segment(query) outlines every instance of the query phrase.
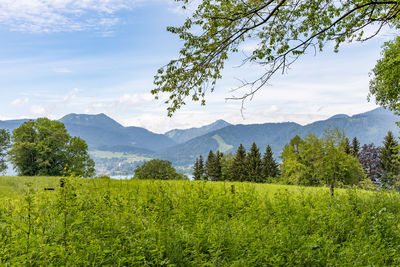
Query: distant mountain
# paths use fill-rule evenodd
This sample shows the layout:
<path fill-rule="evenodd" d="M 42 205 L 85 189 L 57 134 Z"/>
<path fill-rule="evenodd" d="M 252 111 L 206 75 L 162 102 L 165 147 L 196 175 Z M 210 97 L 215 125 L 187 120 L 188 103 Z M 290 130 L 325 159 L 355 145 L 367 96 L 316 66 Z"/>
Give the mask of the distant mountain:
<path fill-rule="evenodd" d="M 0 121 L 0 129 L 6 129 L 10 131 L 11 132 L 25 122 L 29 120 L 27 119 L 23 119 L 19 120 L 14 120 Z"/>
<path fill-rule="evenodd" d="M 86 140 L 90 149 L 99 149 L 103 147 L 108 147 L 109 150 L 113 151 L 114 146 L 118 151 L 121 146 L 128 148 L 140 148 L 153 151 L 158 151 L 174 145 L 176 143 L 171 139 L 161 134 L 157 134 L 140 127 L 125 127 L 104 114 L 93 115 L 75 114 L 70 114 L 60 119 L 60 121 L 64 123 L 69 133 L 74 136 L 78 136 Z"/>
<path fill-rule="evenodd" d="M 93 115 L 75 114 L 70 114 L 60 119 L 65 125 L 69 133 L 74 136 L 79 136 L 86 140 L 100 170 L 113 170 L 109 173 L 132 173 L 134 167 L 145 160 L 156 157 L 169 160 L 176 166 L 186 167 L 193 164 L 195 158 L 200 155 L 207 156 L 209 150 L 219 150 L 225 153 L 235 152 L 239 144 L 243 144 L 248 151 L 253 141 L 257 143 L 262 153 L 267 145 L 270 145 L 276 158 L 278 158 L 284 146 L 296 135 L 303 137 L 310 133 L 314 133 L 319 137 L 324 136 L 324 131 L 330 127 L 337 127 L 344 132 L 351 139 L 356 135 L 361 144 L 372 142 L 380 146 L 389 129 L 398 137 L 399 129 L 396 124 L 400 119 L 391 112 L 382 108 L 379 108 L 368 112 L 352 116 L 341 114 L 336 115 L 326 120 L 319 121 L 303 126 L 294 122 L 241 125 L 232 125 L 222 120 L 202 127 L 183 130 L 171 130 L 164 135 L 155 133 L 139 127 L 125 127 L 104 114 Z M 28 120 L 12 120 L 10 121 L 0 121 L 0 127 L 12 130 Z"/>
<path fill-rule="evenodd" d="M 64 123 L 70 135 L 74 136 L 78 136 L 84 139 L 88 144 L 90 150 L 102 149 L 107 148 L 107 151 L 123 152 L 120 150 L 135 151 L 147 154 L 162 150 L 177 144 L 171 139 L 164 135 L 151 132 L 143 128 L 137 127 L 125 127 L 120 124 L 103 113 L 95 115 L 77 114 L 69 114 L 58 120 Z M 0 121 L 0 127 L 11 131 L 19 126 L 29 120 L 25 119 L 23 120 L 16 120 Z"/>
<path fill-rule="evenodd" d="M 223 120 L 217 120 L 217 121 L 211 124 L 203 126 L 198 128 L 182 129 L 174 129 L 167 132 L 164 134 L 173 140 L 177 143 L 184 143 L 190 140 L 199 136 L 207 134 L 207 133 L 215 131 L 231 125 L 231 124 Z"/>
<path fill-rule="evenodd" d="M 269 143 L 276 157 L 279 157 L 284 145 L 287 143 L 296 135 L 303 137 L 310 133 L 313 133 L 320 137 L 324 136 L 324 131 L 330 127 L 336 127 L 345 132 L 346 136 L 351 139 L 356 136 L 359 140 L 361 144 L 368 143 L 374 143 L 378 146 L 382 144 L 384 137 L 390 129 L 397 137 L 399 130 L 396 123 L 400 119 L 389 111 L 382 108 L 379 108 L 368 112 L 352 116 L 352 117 L 342 114 L 334 116 L 326 120 L 318 121 L 304 126 L 294 123 L 273 123 L 242 125 L 232 125 L 195 138 L 184 143 L 169 148 L 160 153 L 165 157 L 167 157 L 177 165 L 184 165 L 192 163 L 194 159 L 200 155 L 207 156 L 208 150 L 219 150 L 226 153 L 235 152 L 241 142 L 248 150 L 254 140 L 262 151 Z"/>

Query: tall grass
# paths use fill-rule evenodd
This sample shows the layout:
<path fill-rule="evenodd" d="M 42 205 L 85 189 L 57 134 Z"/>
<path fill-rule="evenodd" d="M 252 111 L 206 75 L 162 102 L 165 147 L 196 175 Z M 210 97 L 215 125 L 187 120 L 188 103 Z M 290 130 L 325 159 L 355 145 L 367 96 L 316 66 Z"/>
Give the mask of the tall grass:
<path fill-rule="evenodd" d="M 68 179 L 66 186 L 55 191 L 44 191 L 41 186 L 25 187 L 25 193 L 0 197 L 0 265 L 56 265 L 79 266 L 96 265 L 161 266 L 233 266 L 304 265 L 311 266 L 334 265 L 338 266 L 355 265 L 400 265 L 400 198 L 398 194 L 381 192 L 371 193 L 354 189 L 342 190 L 332 198 L 326 189 L 291 187 L 271 185 L 258 185 L 247 183 L 222 183 L 179 181 L 129 181 Z M 15 178 L 0 178 L 0 184 Z M 16 184 L 19 189 L 24 186 Z"/>

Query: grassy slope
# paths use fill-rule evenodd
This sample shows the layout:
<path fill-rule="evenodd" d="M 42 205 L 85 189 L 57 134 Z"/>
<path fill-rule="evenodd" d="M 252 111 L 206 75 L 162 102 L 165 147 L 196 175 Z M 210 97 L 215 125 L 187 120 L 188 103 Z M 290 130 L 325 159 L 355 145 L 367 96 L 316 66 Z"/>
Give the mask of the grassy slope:
<path fill-rule="evenodd" d="M 386 193 L 369 193 L 353 190 L 340 190 L 334 198 L 329 197 L 328 189 L 244 183 L 223 183 L 176 181 L 138 181 L 78 180 L 72 181 L 68 191 L 44 192 L 41 188 L 46 185 L 57 185 L 57 178 L 35 178 L 35 187 L 40 191 L 26 195 L 22 193 L 25 182 L 32 178 L 16 177 L 1 177 L 0 182 L 0 264 L 15 264 L 38 265 L 49 264 L 70 266 L 103 265 L 157 266 L 173 264 L 177 266 L 223 266 L 300 265 L 317 266 L 334 265 L 338 266 L 355 265 L 400 265 L 400 198 L 398 194 Z M 29 207 L 31 207 L 31 224 L 28 220 Z M 31 229 L 28 240 L 27 229 Z"/>

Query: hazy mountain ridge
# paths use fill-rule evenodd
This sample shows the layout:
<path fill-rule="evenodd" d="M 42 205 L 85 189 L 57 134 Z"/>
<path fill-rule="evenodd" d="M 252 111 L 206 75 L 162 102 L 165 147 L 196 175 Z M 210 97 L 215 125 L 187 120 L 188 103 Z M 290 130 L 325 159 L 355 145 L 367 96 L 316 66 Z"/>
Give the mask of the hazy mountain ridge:
<path fill-rule="evenodd" d="M 380 108 L 374 110 L 352 116 L 341 114 L 333 116 L 326 120 L 317 121 L 303 126 L 293 122 L 239 125 L 232 125 L 224 121 L 220 120 L 212 124 L 197 128 L 185 129 L 176 129 L 169 131 L 164 135 L 157 134 L 140 127 L 125 127 L 104 114 L 93 115 L 77 114 L 70 114 L 60 119 L 65 125 L 69 133 L 74 136 L 79 136 L 87 141 L 90 151 L 103 151 L 118 152 L 111 155 L 117 155 L 121 153 L 125 155 L 137 155 L 139 159 L 156 157 L 172 161 L 175 166 L 187 166 L 193 163 L 195 158 L 200 155 L 207 156 L 209 150 L 223 150 L 224 153 L 235 152 L 239 144 L 243 144 L 247 150 L 255 141 L 263 154 L 266 145 L 270 145 L 276 158 L 278 158 L 284 146 L 296 135 L 303 137 L 310 133 L 314 133 L 319 137 L 324 136 L 324 131 L 330 127 L 337 127 L 345 132 L 351 140 L 356 135 L 361 144 L 372 142 L 380 146 L 389 129 L 398 137 L 399 129 L 395 123 L 400 119 L 390 111 Z M 11 131 L 27 120 L 12 120 L 8 121 L 0 121 L 0 128 L 5 128 Z M 112 161 L 115 166 L 124 160 L 113 157 Z M 131 161 L 129 169 L 137 165 Z M 109 159 L 102 158 L 102 164 Z M 200 131 L 205 133 L 200 135 Z"/>
<path fill-rule="evenodd" d="M 177 143 L 179 144 L 184 143 L 192 139 L 197 137 L 223 128 L 231 125 L 231 124 L 223 120 L 218 120 L 213 123 L 200 127 L 193 128 L 187 129 L 174 129 L 169 131 L 165 133 L 165 135 L 172 139 Z"/>

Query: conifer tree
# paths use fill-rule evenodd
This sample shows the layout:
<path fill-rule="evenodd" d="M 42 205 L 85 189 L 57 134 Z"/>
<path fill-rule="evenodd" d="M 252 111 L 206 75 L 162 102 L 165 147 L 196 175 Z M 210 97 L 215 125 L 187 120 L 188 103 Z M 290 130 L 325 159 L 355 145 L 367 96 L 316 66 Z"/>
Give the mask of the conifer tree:
<path fill-rule="evenodd" d="M 343 146 L 343 151 L 347 154 L 349 155 L 352 154 L 352 149 L 350 145 L 349 139 L 347 137 L 345 138 L 344 138 L 342 146 Z"/>
<path fill-rule="evenodd" d="M 215 160 L 214 161 L 215 156 L 212 150 L 210 150 L 206 161 L 204 171 L 205 169 L 204 175 L 205 173 L 205 180 L 211 180 L 212 170 L 212 165 Z"/>
<path fill-rule="evenodd" d="M 261 173 L 262 173 L 262 168 L 261 155 L 257 146 L 255 142 L 254 141 L 246 157 L 246 162 L 245 160 L 248 175 L 246 180 L 248 181 L 257 182 L 261 182 L 263 181 Z"/>
<path fill-rule="evenodd" d="M 360 144 L 357 138 L 355 136 L 352 141 L 351 152 L 351 153 L 354 157 L 358 158 L 359 153 L 360 149 Z"/>
<path fill-rule="evenodd" d="M 207 177 L 208 180 L 213 181 L 217 181 L 221 180 L 222 176 L 222 171 L 220 161 L 222 155 L 218 150 L 216 154 L 215 155 L 211 149 L 208 155 L 207 161 L 205 165 L 205 170 Z"/>
<path fill-rule="evenodd" d="M 233 181 L 245 181 L 247 176 L 246 164 L 245 163 L 246 155 L 246 151 L 243 145 L 241 144 L 240 144 L 234 157 L 230 170 L 231 176 L 230 180 Z"/>
<path fill-rule="evenodd" d="M 396 176 L 399 174 L 400 170 L 398 155 L 398 143 L 395 139 L 392 132 L 390 130 L 384 138 L 383 148 L 382 146 L 381 151 L 381 157 L 382 167 L 384 174 L 382 178 L 384 184 L 390 186 L 394 185 L 396 181 Z"/>
<path fill-rule="evenodd" d="M 270 146 L 271 145 L 268 145 L 265 152 L 263 156 L 262 163 L 262 172 L 263 182 L 265 182 L 268 177 L 272 177 L 274 178 L 279 175 L 279 170 L 278 165 L 275 160 L 273 156 L 272 150 Z"/>
<path fill-rule="evenodd" d="M 198 163 L 198 167 L 200 175 L 200 179 L 203 180 L 204 180 L 205 171 L 204 168 L 204 164 L 202 155 L 200 155 L 199 158 Z"/>
<path fill-rule="evenodd" d="M 194 180 L 201 180 L 201 174 L 199 164 L 199 160 L 200 159 L 196 158 L 193 168 L 193 176 Z"/>

